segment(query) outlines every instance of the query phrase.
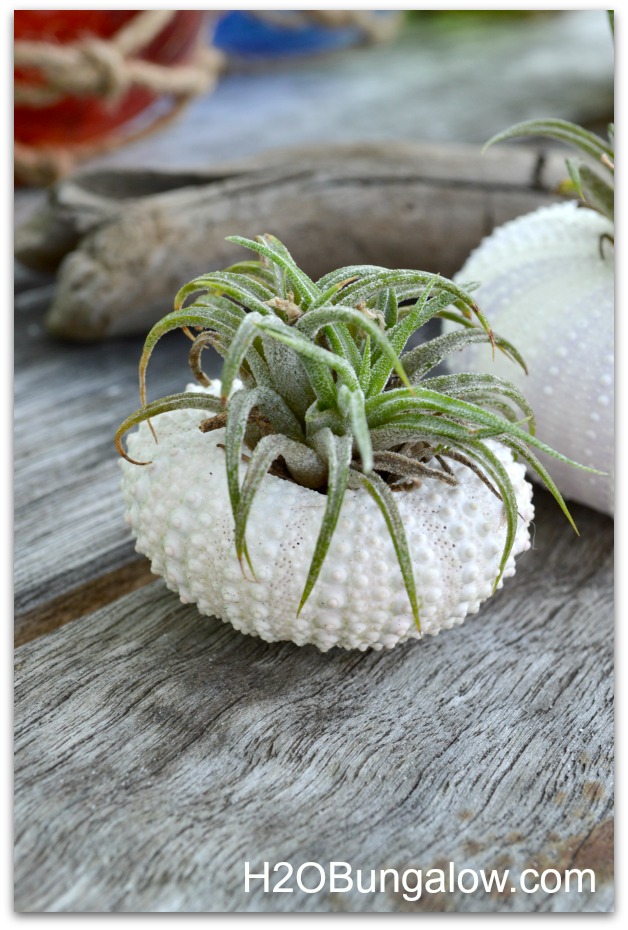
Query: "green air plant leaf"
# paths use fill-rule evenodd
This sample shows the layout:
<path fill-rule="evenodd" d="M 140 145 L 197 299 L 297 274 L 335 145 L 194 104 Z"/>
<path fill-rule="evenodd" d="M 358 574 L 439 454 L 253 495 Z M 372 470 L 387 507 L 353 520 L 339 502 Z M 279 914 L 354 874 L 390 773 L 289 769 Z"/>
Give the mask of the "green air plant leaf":
<path fill-rule="evenodd" d="M 420 624 L 419 607 L 411 560 L 406 537 L 404 525 L 392 493 L 387 485 L 379 475 L 375 474 L 368 476 L 352 470 L 350 474 L 349 487 L 363 487 L 375 501 L 383 514 L 388 529 L 392 539 L 410 602 L 415 623 L 420 632 Z"/>
<path fill-rule="evenodd" d="M 561 184 L 561 190 L 565 192 L 574 191 L 580 199 L 583 205 L 597 211 L 614 222 L 614 127 L 610 125 L 608 143 L 593 133 L 573 123 L 558 119 L 532 120 L 517 124 L 491 138 L 485 145 L 485 149 L 499 142 L 535 135 L 554 139 L 567 144 L 580 151 L 591 159 L 600 171 L 594 171 L 587 163 L 570 159 L 565 159 L 570 180 Z"/>
<path fill-rule="evenodd" d="M 524 415 L 527 420 L 530 431 L 533 435 L 535 431 L 535 421 L 534 412 L 519 388 L 504 379 L 490 374 L 480 373 L 465 373 L 454 375 L 444 375 L 424 380 L 421 385 L 425 388 L 473 403 L 485 402 L 479 406 L 490 406 L 496 402 L 502 404 L 504 399 L 515 404 Z"/>
<path fill-rule="evenodd" d="M 224 429 L 225 466 L 238 560 L 255 575 L 246 540 L 246 526 L 257 493 L 269 470 L 278 477 L 317 491 L 325 498 L 321 525 L 300 603 L 294 605 L 295 616 L 303 609 L 316 586 L 338 524 L 346 489 L 368 494 L 380 509 L 393 545 L 415 622 L 419 626 L 419 602 L 406 534 L 393 491 L 422 478 L 457 484 L 452 462 L 470 469 L 502 503 L 506 532 L 495 585 L 499 584 L 513 546 L 519 517 L 512 482 L 492 443 L 504 445 L 536 471 L 573 526 L 573 521 L 551 477 L 532 450 L 540 450 L 568 462 L 534 435 L 534 414 L 522 393 L 508 381 L 487 374 L 431 375 L 432 370 L 448 355 L 472 343 L 484 342 L 526 368 L 516 348 L 493 332 L 471 293 L 477 284 L 458 285 L 437 275 L 409 269 L 391 269 L 370 265 L 351 265 L 312 281 L 277 238 L 266 235 L 251 239 L 231 236 L 230 241 L 251 249 L 258 258 L 238 262 L 225 271 L 201 275 L 179 290 L 174 310 L 149 331 L 140 363 L 140 409 L 123 421 L 115 437 L 117 450 L 126 457 L 121 438 L 132 427 L 147 420 L 158 438 L 151 420 L 171 411 L 194 408 L 209 415 L 199 426 L 204 433 Z M 189 356 L 191 372 L 200 385 L 210 385 L 201 365 L 201 354 L 215 350 L 223 357 L 221 398 L 202 392 L 183 393 L 147 403 L 146 368 L 162 335 L 179 328 L 192 340 Z M 434 317 L 455 320 L 461 329 L 406 350 L 408 340 Z M 572 175 L 584 192 L 594 190 L 588 173 L 578 164 Z M 574 138 L 574 130 L 553 124 L 550 128 Z M 609 149 L 578 135 L 595 152 Z"/>
<path fill-rule="evenodd" d="M 574 163 L 571 159 L 567 159 L 567 166 L 576 193 L 585 205 L 614 221 L 614 185 L 602 178 L 587 165 L 583 163 Z"/>
<path fill-rule="evenodd" d="M 443 361 L 447 356 L 456 351 L 460 351 L 468 345 L 485 342 L 492 342 L 484 330 L 478 327 L 444 334 L 436 337 L 426 344 L 418 346 L 403 356 L 403 364 L 411 384 L 418 384 L 427 373 Z M 525 363 L 515 348 L 510 343 L 496 334 L 493 338 L 493 344 L 527 371 Z"/>
<path fill-rule="evenodd" d="M 363 469 L 369 474 L 372 470 L 373 464 L 372 447 L 365 409 L 365 401 L 363 392 L 359 387 L 353 391 L 345 385 L 341 385 L 338 394 L 338 404 L 341 413 L 348 419 L 355 443 L 359 451 Z"/>
<path fill-rule="evenodd" d="M 310 568 L 297 613 L 297 617 L 307 601 L 319 575 L 338 521 L 349 477 L 352 452 L 351 435 L 336 436 L 326 427 L 318 434 L 316 446 L 321 449 L 328 466 L 327 502 L 320 530 Z"/>
<path fill-rule="evenodd" d="M 213 413 L 217 413 L 222 409 L 219 399 L 208 394 L 196 392 L 185 392 L 166 397 L 146 405 L 125 419 L 116 432 L 114 439 L 116 449 L 122 457 L 133 464 L 142 465 L 151 464 L 147 462 L 138 462 L 130 458 L 123 448 L 122 438 L 130 429 L 144 421 L 149 421 L 151 417 L 176 410 L 187 409 L 204 410 Z"/>
<path fill-rule="evenodd" d="M 287 250 L 274 236 L 267 235 L 258 237 L 255 241 L 237 236 L 228 237 L 228 241 L 238 244 L 255 251 L 283 270 L 289 277 L 293 285 L 300 304 L 306 309 L 319 294 L 319 290 L 307 275 L 299 269 Z"/>
<path fill-rule="evenodd" d="M 314 486 L 327 480 L 329 466 L 310 448 L 283 435 L 273 434 L 264 437 L 259 441 L 250 460 L 235 512 L 235 532 L 236 552 L 240 561 L 246 552 L 245 536 L 247 519 L 256 493 L 270 466 L 280 455 L 284 458 L 293 472 L 299 472 L 304 478 L 313 476 Z M 253 570 L 250 560 L 248 565 Z"/>
<path fill-rule="evenodd" d="M 527 121 L 517 124 L 493 136 L 484 146 L 485 150 L 496 143 L 512 139 L 525 137 L 530 135 L 543 136 L 567 143 L 589 155 L 599 162 L 604 154 L 611 159 L 614 153 L 612 147 L 595 134 L 571 122 L 559 119 L 540 119 Z"/>

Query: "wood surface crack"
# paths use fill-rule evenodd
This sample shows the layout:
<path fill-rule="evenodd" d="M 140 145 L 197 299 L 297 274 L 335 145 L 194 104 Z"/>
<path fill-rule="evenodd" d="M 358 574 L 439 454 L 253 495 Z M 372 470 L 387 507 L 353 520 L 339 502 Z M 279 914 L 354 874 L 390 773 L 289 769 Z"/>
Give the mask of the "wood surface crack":
<path fill-rule="evenodd" d="M 353 186 L 381 188 L 414 185 L 437 189 L 478 191 L 489 194 L 500 193 L 521 193 L 524 189 L 521 184 L 496 181 L 484 181 L 475 178 L 467 180 L 463 179 L 446 177 L 441 178 L 427 175 L 397 175 L 393 176 L 373 174 L 365 177 L 353 176 L 321 179 L 321 184 L 327 189 L 338 187 L 349 187 Z M 543 193 L 548 193 L 548 186 L 535 182 L 534 175 L 529 189 Z"/>
<path fill-rule="evenodd" d="M 156 580 L 150 569 L 149 561 L 143 558 L 134 560 L 99 577 L 94 578 L 79 586 L 29 611 L 17 615 L 15 619 L 14 646 L 17 648 L 97 610 L 117 599 Z"/>

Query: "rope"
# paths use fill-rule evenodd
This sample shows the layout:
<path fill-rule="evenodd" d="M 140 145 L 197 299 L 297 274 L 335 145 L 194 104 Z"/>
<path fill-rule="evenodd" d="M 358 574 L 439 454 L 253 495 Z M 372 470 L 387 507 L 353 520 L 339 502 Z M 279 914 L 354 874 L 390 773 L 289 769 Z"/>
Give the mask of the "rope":
<path fill-rule="evenodd" d="M 18 79 L 15 83 L 15 104 L 35 108 L 47 107 L 69 96 L 84 98 L 98 98 L 113 104 L 132 87 L 140 87 L 157 96 L 170 95 L 175 99 L 173 107 L 149 125 L 132 132 L 122 130 L 94 143 L 73 146 L 71 150 L 58 146 L 31 146 L 16 142 L 14 150 L 14 169 L 16 180 L 31 185 L 48 185 L 71 171 L 75 165 L 86 158 L 105 153 L 124 143 L 139 140 L 170 122 L 193 97 L 207 92 L 214 86 L 224 66 L 224 56 L 217 49 L 199 46 L 193 60 L 178 66 L 163 66 L 134 57 L 149 45 L 166 27 L 177 11 L 150 10 L 139 13 L 109 40 L 87 38 L 67 45 L 25 40 L 16 40 L 14 62 L 16 68 L 35 68 L 43 75 L 44 84 L 36 85 Z"/>
<path fill-rule="evenodd" d="M 202 93 L 210 87 L 215 76 L 214 70 L 200 65 L 162 66 L 134 57 L 148 46 L 170 22 L 176 11 L 150 10 L 141 13 L 130 21 L 111 38 L 107 40 L 90 37 L 65 45 L 37 41 L 19 40 L 15 43 L 14 64 L 16 68 L 34 68 L 43 75 L 44 81 L 41 86 L 17 79 L 15 83 L 15 103 L 22 106 L 45 107 L 55 103 L 69 95 L 76 97 L 98 97 L 110 102 L 116 100 L 132 86 L 140 86 L 157 94 L 166 93 L 181 95 Z"/>
<path fill-rule="evenodd" d="M 80 98 L 98 98 L 113 104 L 132 87 L 141 87 L 157 96 L 169 95 L 174 98 L 174 107 L 148 125 L 136 131 L 120 130 L 97 142 L 74 146 L 70 149 L 58 146 L 31 146 L 16 142 L 14 149 L 14 170 L 16 181 L 30 185 L 49 185 L 71 171 L 79 162 L 114 149 L 124 143 L 137 141 L 169 123 L 193 97 L 207 92 L 214 86 L 225 65 L 225 56 L 215 48 L 199 47 L 193 61 L 177 66 L 164 66 L 136 58 L 162 31 L 177 13 L 172 10 L 149 10 L 140 12 L 108 40 L 89 37 L 67 45 L 17 39 L 14 49 L 15 68 L 34 69 L 43 76 L 42 84 L 37 85 L 21 79 L 15 80 L 14 101 L 16 105 L 34 108 L 48 107 L 68 96 Z M 361 30 L 368 41 L 385 41 L 395 33 L 401 14 L 380 16 L 371 11 L 357 10 L 300 10 L 286 14 L 281 11 L 248 11 L 253 15 L 287 28 L 299 28 L 314 23 L 330 28 L 353 26 Z"/>

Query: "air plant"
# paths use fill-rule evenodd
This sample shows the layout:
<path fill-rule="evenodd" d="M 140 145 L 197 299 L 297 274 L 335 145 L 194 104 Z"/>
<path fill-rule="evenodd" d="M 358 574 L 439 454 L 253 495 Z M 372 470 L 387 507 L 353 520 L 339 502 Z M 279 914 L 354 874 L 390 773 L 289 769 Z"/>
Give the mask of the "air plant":
<path fill-rule="evenodd" d="M 283 599 L 282 633 L 266 628 L 259 634 L 268 639 L 296 638 L 285 632 L 306 608 L 325 565 L 348 491 L 368 496 L 382 515 L 391 541 L 416 630 L 399 636 L 419 635 L 421 591 L 417 591 L 414 566 L 399 502 L 435 487 L 454 492 L 470 480 L 499 510 L 494 534 L 504 534 L 491 570 L 490 593 L 500 585 L 517 537 L 520 504 L 514 486 L 512 458 L 521 459 L 538 474 L 575 530 L 568 508 L 536 451 L 568 461 L 536 437 L 533 412 L 520 389 L 495 374 L 439 374 L 433 370 L 448 356 L 479 342 L 525 369 L 523 358 L 509 341 L 494 333 L 472 295 L 476 284 L 458 284 L 429 272 L 365 265 L 347 266 L 313 281 L 297 265 L 284 245 L 270 234 L 252 240 L 235 236 L 229 241 L 254 251 L 258 258 L 198 277 L 179 290 L 174 309 L 149 331 L 140 363 L 140 408 L 121 424 L 115 439 L 124 467 L 129 517 L 139 537 L 155 527 L 154 503 L 164 485 L 152 484 L 140 507 L 135 490 L 140 467 L 153 458 L 146 421 L 156 440 L 161 439 L 159 415 L 201 410 L 197 427 L 223 459 L 232 525 L 231 543 L 248 584 L 258 578 L 258 557 L 252 552 L 246 529 L 257 495 L 270 477 L 308 489 L 309 502 L 325 504 L 298 600 Z M 200 388 L 147 402 L 146 367 L 161 336 L 181 328 L 192 341 L 188 362 Z M 208 612 L 223 613 L 201 593 L 189 592 L 196 582 L 184 564 L 189 555 L 179 560 L 179 574 L 169 580 Z M 208 393 L 213 384 L 201 368 L 202 352 L 210 346 L 224 358 L 218 397 Z M 458 324 L 454 330 L 406 350 L 409 339 L 435 317 Z M 203 455 L 187 473 L 184 431 L 191 428 L 187 419 L 177 440 L 186 488 L 199 488 L 207 476 L 198 473 Z M 139 547 L 156 558 L 158 569 L 168 576 L 161 523 L 152 546 L 144 538 Z M 130 457 L 121 445 L 124 433 L 143 423 L 136 446 L 143 452 L 142 460 Z M 354 645 L 350 637 L 337 636 L 331 644 Z M 188 514 L 191 537 L 199 528 L 194 515 Z M 359 649 L 377 643 L 367 637 L 359 640 Z"/>

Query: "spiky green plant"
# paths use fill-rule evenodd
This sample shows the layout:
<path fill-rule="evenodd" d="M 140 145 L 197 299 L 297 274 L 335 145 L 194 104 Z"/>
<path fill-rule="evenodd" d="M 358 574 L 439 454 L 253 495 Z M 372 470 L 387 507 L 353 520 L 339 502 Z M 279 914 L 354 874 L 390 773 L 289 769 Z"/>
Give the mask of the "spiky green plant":
<path fill-rule="evenodd" d="M 550 118 L 526 121 L 514 125 L 508 129 L 493 136 L 484 146 L 484 150 L 499 142 L 533 135 L 555 139 L 573 147 L 589 157 L 596 165 L 598 170 L 593 170 L 589 163 L 567 157 L 566 162 L 569 178 L 560 186 L 563 193 L 575 193 L 583 206 L 593 209 L 614 222 L 614 124 L 610 123 L 607 129 L 608 142 L 578 125 L 561 119 Z M 607 11 L 611 32 L 614 39 L 614 11 Z"/>
<path fill-rule="evenodd" d="M 523 360 L 512 344 L 494 334 L 471 295 L 475 285 L 462 286 L 427 272 L 362 265 L 343 267 L 314 282 L 298 266 L 276 237 L 265 235 L 252 240 L 232 236 L 229 240 L 258 253 L 258 260 L 240 262 L 223 271 L 202 275 L 184 286 L 177 295 L 175 309 L 150 330 L 140 362 L 141 408 L 120 424 L 115 440 L 119 453 L 129 460 L 121 441 L 126 430 L 165 411 L 194 407 L 213 415 L 200 424 L 204 432 L 225 426 L 225 460 L 238 559 L 254 573 L 246 543 L 246 523 L 256 492 L 268 470 L 327 495 L 327 503 L 299 609 L 303 607 L 316 582 L 339 518 L 346 488 L 362 489 L 377 502 L 390 532 L 414 616 L 419 626 L 418 601 L 405 532 L 393 492 L 413 487 L 424 476 L 452 485 L 457 482 L 448 460 L 468 466 L 504 503 L 506 537 L 495 586 L 499 583 L 514 542 L 518 515 L 516 499 L 507 471 L 486 440 L 501 442 L 536 470 L 575 529 L 575 525 L 556 486 L 532 448 L 569 461 L 534 436 L 534 415 L 520 390 L 503 379 L 487 374 L 437 375 L 432 371 L 447 355 L 472 343 L 487 342 L 525 368 Z M 181 393 L 146 403 L 146 369 L 155 345 L 165 333 L 181 327 L 192 340 L 189 366 L 200 385 L 210 384 L 201 367 L 202 350 L 211 345 L 224 357 L 221 398 L 198 392 Z M 460 323 L 459 331 L 437 337 L 404 352 L 411 335 L 437 316 Z M 245 452 L 248 468 L 240 485 L 239 464 Z M 244 386 L 232 392 L 237 376 Z"/>
<path fill-rule="evenodd" d="M 569 178 L 560 186 L 563 193 L 575 193 L 583 205 L 598 212 L 614 222 L 614 124 L 608 125 L 608 143 L 595 134 L 571 122 L 559 119 L 540 119 L 521 122 L 492 137 L 485 145 L 485 149 L 499 142 L 533 135 L 551 138 L 570 145 L 579 150 L 593 160 L 599 170 L 592 168 L 590 164 L 579 159 L 567 158 L 566 162 Z"/>
<path fill-rule="evenodd" d="M 578 125 L 568 121 L 551 118 L 526 121 L 515 125 L 493 136 L 485 145 L 484 150 L 497 142 L 534 135 L 551 138 L 569 145 L 579 150 L 593 161 L 598 170 L 594 170 L 589 163 L 568 158 L 566 162 L 569 178 L 560 186 L 563 193 L 575 193 L 583 206 L 593 209 L 614 222 L 614 123 L 607 127 L 608 142 Z M 607 11 L 611 32 L 614 39 L 614 11 Z"/>

